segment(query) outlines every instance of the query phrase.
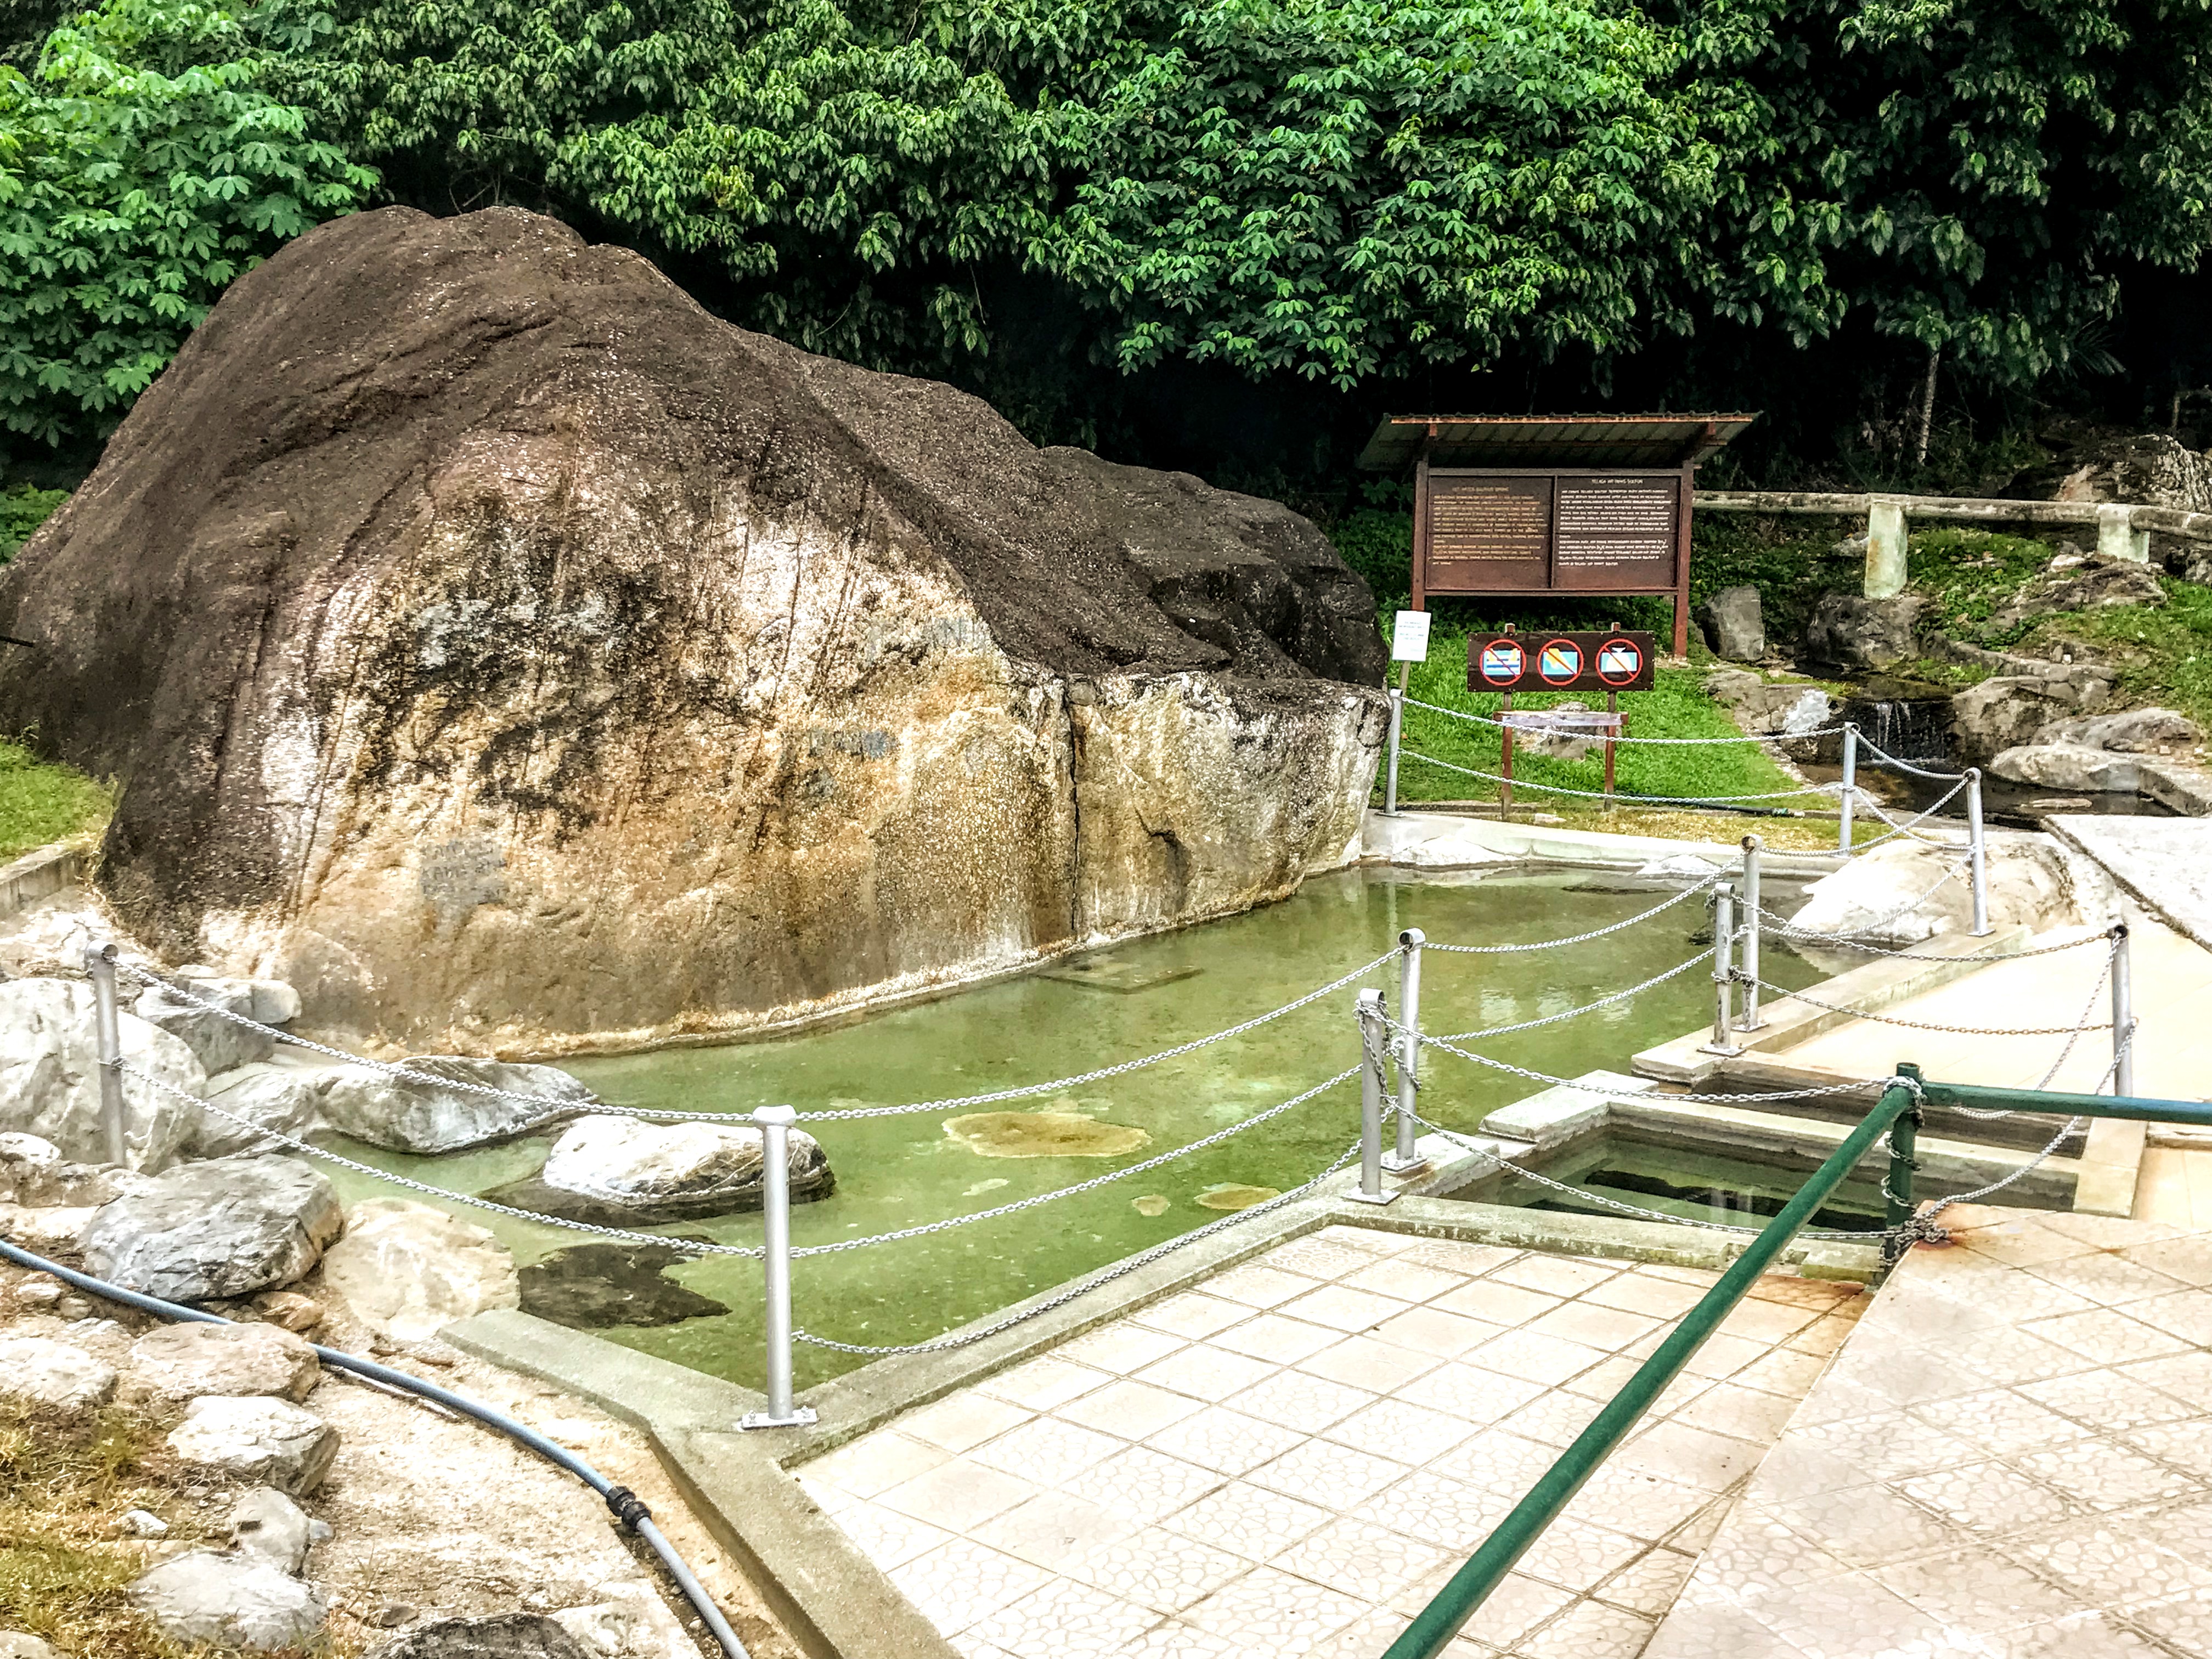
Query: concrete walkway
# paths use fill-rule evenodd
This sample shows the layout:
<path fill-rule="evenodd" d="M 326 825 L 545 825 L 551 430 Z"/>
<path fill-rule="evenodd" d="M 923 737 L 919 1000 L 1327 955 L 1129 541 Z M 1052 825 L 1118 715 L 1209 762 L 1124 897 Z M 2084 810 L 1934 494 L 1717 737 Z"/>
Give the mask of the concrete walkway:
<path fill-rule="evenodd" d="M 1536 1254 L 1339 1225 L 1297 1241 L 900 1419 L 799 1471 L 809 1493 L 969 1659 L 1374 1659 L 1717 1276 L 1699 1269 Z M 1857 1286 L 1767 1278 L 1449 1650 L 1455 1659 L 1636 1659 L 1748 1474 L 1857 1317 Z"/>
<path fill-rule="evenodd" d="M 2212 1652 L 2212 1231 L 2059 1213 L 1960 1207 L 1947 1218 L 1958 1243 L 1911 1251 L 1751 1479 L 1647 1649 L 1647 1659 L 2160 1659 Z"/>

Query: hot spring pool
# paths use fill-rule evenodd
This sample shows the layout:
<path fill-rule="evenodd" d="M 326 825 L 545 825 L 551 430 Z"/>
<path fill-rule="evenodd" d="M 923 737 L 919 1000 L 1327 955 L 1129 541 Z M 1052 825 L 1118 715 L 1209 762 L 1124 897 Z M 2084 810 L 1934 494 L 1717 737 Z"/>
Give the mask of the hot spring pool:
<path fill-rule="evenodd" d="M 1433 942 L 1500 944 L 1575 935 L 1650 908 L 1667 888 L 1599 872 L 1515 870 L 1413 878 L 1398 871 L 1351 870 L 1310 880 L 1293 898 L 1243 915 L 1129 943 L 921 1002 L 775 1039 L 566 1062 L 610 1103 L 735 1113 L 782 1101 L 805 1112 L 963 1096 L 1082 1073 L 1207 1035 L 1286 1002 L 1389 950 L 1401 928 L 1420 927 Z M 1357 1137 L 1358 1099 L 1354 1080 L 1249 1133 L 1151 1173 L 991 1222 L 794 1262 L 794 1321 L 815 1334 L 861 1345 L 920 1341 L 1217 1218 L 1230 1188 L 1291 1188 L 1322 1170 Z M 795 1245 L 854 1239 L 996 1206 L 1137 1163 L 1239 1121 L 1355 1063 L 1352 986 L 1295 1014 L 1176 1060 L 1054 1095 L 973 1110 L 1052 1110 L 1141 1133 L 1145 1143 L 1112 1157 L 992 1157 L 942 1127 L 957 1110 L 812 1125 L 837 1174 L 834 1195 L 793 1209 Z M 1432 1033 L 1503 1024 L 1566 1009 L 1650 977 L 1704 947 L 1702 902 L 1692 899 L 1637 927 L 1586 945 L 1510 957 L 1426 954 L 1421 1023 Z M 1711 984 L 1702 967 L 1627 1000 L 1565 1023 L 1482 1043 L 1492 1056 L 1556 1076 L 1625 1066 L 1631 1054 L 1710 1021 Z M 704 1257 L 677 1261 L 665 1276 L 730 1311 L 600 1330 L 610 1340 L 751 1386 L 762 1382 L 760 1267 L 748 1259 Z M 423 1159 L 332 1141 L 363 1163 L 476 1194 L 535 1171 L 550 1143 L 543 1136 L 475 1152 Z M 1541 1085 L 1445 1056 L 1427 1059 L 1425 1115 L 1463 1129 Z M 464 1218 L 490 1226 L 527 1270 L 586 1240 L 580 1234 L 454 1207 Z M 646 1231 L 757 1245 L 762 1224 L 755 1213 Z M 863 1359 L 800 1345 L 796 1369 L 802 1387 L 852 1369 Z M 1811 966 L 1769 940 L 1765 976 L 1792 987 L 1820 977 Z M 334 1170 L 344 1201 L 398 1194 L 368 1176 Z M 1395 961 L 1361 981 L 1397 993 Z"/>

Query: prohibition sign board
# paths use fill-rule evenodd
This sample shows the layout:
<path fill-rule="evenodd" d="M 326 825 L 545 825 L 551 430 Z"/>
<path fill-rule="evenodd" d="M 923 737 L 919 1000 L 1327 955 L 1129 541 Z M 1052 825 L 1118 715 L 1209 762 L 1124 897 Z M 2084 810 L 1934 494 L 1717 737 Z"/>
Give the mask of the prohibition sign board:
<path fill-rule="evenodd" d="M 1517 635 L 1510 633 L 1470 634 L 1468 641 L 1468 684 L 1470 690 L 1498 693 L 1585 690 L 1613 692 L 1645 690 L 1653 687 L 1656 655 L 1654 635 L 1649 631 L 1612 630 Z"/>
<path fill-rule="evenodd" d="M 1636 681 L 1643 674 L 1647 653 L 1636 640 L 1626 636 L 1613 636 L 1601 642 L 1597 652 L 1595 672 L 1600 680 L 1611 687 L 1626 686 Z"/>
<path fill-rule="evenodd" d="M 1573 684 L 1583 676 L 1585 656 L 1582 647 L 1570 638 L 1554 637 L 1545 643 L 1540 650 L 1537 666 L 1539 677 L 1547 686 L 1559 687 Z"/>
<path fill-rule="evenodd" d="M 1525 675 L 1528 665 L 1525 649 L 1518 641 L 1507 637 L 1491 640 L 1482 645 L 1477 655 L 1480 675 L 1484 681 L 1499 689 L 1510 689 L 1519 684 Z"/>

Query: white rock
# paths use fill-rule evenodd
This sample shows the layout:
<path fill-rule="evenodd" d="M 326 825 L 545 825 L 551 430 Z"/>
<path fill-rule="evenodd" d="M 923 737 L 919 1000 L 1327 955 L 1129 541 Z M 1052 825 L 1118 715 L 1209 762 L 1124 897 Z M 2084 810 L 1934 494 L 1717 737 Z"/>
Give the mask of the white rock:
<path fill-rule="evenodd" d="M 1946 933 L 1967 932 L 1972 927 L 1972 896 L 1966 871 L 1937 887 L 1947 869 L 1964 864 L 1964 847 L 1934 847 L 1900 838 L 1876 847 L 1808 888 L 1805 903 L 1790 920 L 1799 928 L 1889 946 L 1909 945 Z M 1989 915 L 1992 928 L 2022 925 L 2039 931 L 2082 921 L 2066 861 L 2048 836 L 1991 834 L 1987 843 Z"/>
<path fill-rule="evenodd" d="M 191 1401 L 183 1423 L 167 1437 L 168 1444 L 184 1462 L 245 1480 L 259 1482 L 295 1497 L 310 1492 L 323 1480 L 340 1443 L 337 1431 L 313 1413 L 286 1401 L 264 1397 L 215 1396 Z"/>
<path fill-rule="evenodd" d="M 486 1229 L 459 1220 L 433 1206 L 403 1200 L 369 1200 L 349 1211 L 345 1234 L 324 1255 L 324 1279 L 371 1327 L 400 1341 L 416 1341 L 433 1335 L 446 1325 L 487 1310 L 520 1306 L 519 1272 L 512 1256 Z"/>
<path fill-rule="evenodd" d="M 130 1590 L 131 1600 L 173 1639 L 184 1644 L 210 1644 L 255 1651 L 307 1645 L 321 1631 L 328 1616 L 328 1602 L 323 1592 L 259 1559 L 197 1551 L 166 1561 L 137 1581 Z"/>
<path fill-rule="evenodd" d="M 1694 854 L 1677 854 L 1655 859 L 1640 866 L 1634 873 L 1639 876 L 1679 878 L 1701 880 L 1716 873 L 1719 867 Z"/>
<path fill-rule="evenodd" d="M 698 1659 L 699 1650 L 674 1613 L 648 1583 L 634 1580 L 604 1584 L 594 1593 L 602 1599 L 591 1605 L 559 1611 L 550 1616 L 594 1659 Z"/>
<path fill-rule="evenodd" d="M 106 1403 L 114 1394 L 118 1376 L 115 1370 L 77 1346 L 42 1338 L 21 1338 L 0 1340 L 0 1394 L 14 1400 L 77 1413 Z"/>
<path fill-rule="evenodd" d="M 65 1158 L 88 1163 L 106 1158 L 108 1148 L 100 1119 L 100 1087 L 94 1032 L 94 995 L 88 983 L 43 977 L 0 983 L 0 1129 L 32 1134 L 55 1146 Z M 192 1126 L 191 1106 L 143 1084 L 125 1090 L 126 1162 L 134 1169 L 154 1172 L 169 1163 Z M 119 1018 L 125 1060 L 185 1093 L 197 1096 L 204 1083 L 204 1070 L 186 1044 L 125 1010 Z"/>
<path fill-rule="evenodd" d="M 2135 756 L 2076 744 L 2039 744 L 2005 749 L 1990 762 L 1989 769 L 1993 775 L 2011 781 L 2048 788 L 2132 793 L 2140 788 L 2143 768 Z"/>
<path fill-rule="evenodd" d="M 191 1322 L 162 1327 L 142 1337 L 130 1351 L 134 1371 L 158 1395 L 171 1398 L 269 1395 L 303 1401 L 320 1381 L 319 1360 L 312 1345 L 299 1336 L 272 1323 L 215 1324 Z"/>
<path fill-rule="evenodd" d="M 132 1509 L 125 1513 L 121 1522 L 123 1528 L 131 1535 L 143 1538 L 156 1538 L 166 1535 L 170 1529 L 168 1524 L 152 1512 L 143 1509 Z"/>
<path fill-rule="evenodd" d="M 5 1203 L 0 1206 L 0 1235 L 33 1252 L 41 1253 L 58 1248 L 76 1249 L 98 1209 L 94 1206 L 33 1207 Z"/>
<path fill-rule="evenodd" d="M 0 1632 L 0 1659 L 63 1659 L 61 1656 L 48 1644 L 40 1638 L 25 1633 Z"/>
<path fill-rule="evenodd" d="M 535 1182 L 513 1184 L 493 1194 L 522 1198 L 534 1186 L 524 1206 L 576 1219 L 658 1224 L 729 1213 L 761 1204 L 764 1170 L 763 1133 L 758 1128 L 697 1122 L 657 1124 L 626 1117 L 597 1115 L 580 1119 L 562 1133 Z M 798 1202 L 820 1197 L 834 1188 L 834 1176 L 818 1142 L 801 1130 L 788 1135 L 787 1165 L 791 1194 Z"/>
<path fill-rule="evenodd" d="M 265 1486 L 244 1493 L 233 1507 L 229 1524 L 234 1547 L 240 1556 L 258 1559 L 295 1577 L 302 1571 L 318 1527 L 290 1498 Z"/>
<path fill-rule="evenodd" d="M 588 1106 L 591 1094 L 576 1079 L 556 1067 L 446 1056 L 417 1057 L 399 1062 L 412 1072 L 501 1090 L 524 1098 L 514 1099 L 404 1082 L 375 1067 L 359 1065 L 337 1066 L 322 1074 L 320 1109 L 329 1127 L 381 1148 L 432 1156 L 512 1138 L 542 1119 Z"/>
<path fill-rule="evenodd" d="M 252 1062 L 210 1078 L 204 1094 L 211 1106 L 247 1122 L 244 1126 L 210 1112 L 202 1114 L 187 1145 L 188 1155 L 203 1158 L 231 1156 L 250 1152 L 283 1152 L 283 1146 L 256 1130 L 271 1130 L 299 1139 L 313 1125 L 326 1069 Z"/>
<path fill-rule="evenodd" d="M 185 1303 L 240 1296 L 293 1283 L 307 1273 L 343 1224 L 341 1211 L 326 1178 L 301 1159 L 272 1157 L 227 1158 L 186 1165 L 156 1178 L 155 1190 L 118 1200 L 97 1211 L 83 1230 L 82 1246 L 88 1267 L 94 1275 L 147 1294 Z"/>
<path fill-rule="evenodd" d="M 251 982 L 207 977 L 190 979 L 181 988 L 199 1002 L 188 1001 L 162 985 L 149 986 L 139 994 L 131 1009 L 138 1017 L 181 1039 L 192 1051 L 206 1072 L 212 1074 L 266 1059 L 274 1045 L 268 1035 L 225 1016 L 225 1012 L 252 1019 L 254 1000 Z"/>
<path fill-rule="evenodd" d="M 52 1142 L 35 1135 L 12 1132 L 0 1134 L 0 1163 L 18 1164 L 32 1167 L 42 1167 L 58 1164 L 64 1161 L 61 1150 Z"/>

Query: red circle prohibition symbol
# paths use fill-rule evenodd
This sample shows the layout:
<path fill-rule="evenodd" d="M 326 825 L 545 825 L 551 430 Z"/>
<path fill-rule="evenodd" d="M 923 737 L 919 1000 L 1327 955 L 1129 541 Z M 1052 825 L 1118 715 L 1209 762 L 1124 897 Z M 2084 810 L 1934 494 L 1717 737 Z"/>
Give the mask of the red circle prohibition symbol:
<path fill-rule="evenodd" d="M 1494 640 L 1482 648 L 1479 671 L 1486 681 L 1497 684 L 1510 684 L 1521 679 L 1525 673 L 1527 664 L 1523 647 L 1510 640 Z"/>
<path fill-rule="evenodd" d="M 1548 684 L 1565 685 L 1571 683 L 1581 675 L 1583 666 L 1583 656 L 1580 647 L 1567 639 L 1556 638 L 1544 644 L 1538 653 L 1538 673 Z"/>
<path fill-rule="evenodd" d="M 1621 638 L 1605 641 L 1599 647 L 1595 672 L 1601 681 L 1613 685 L 1626 684 L 1641 674 L 1644 665 L 1642 648 L 1633 641 Z"/>

